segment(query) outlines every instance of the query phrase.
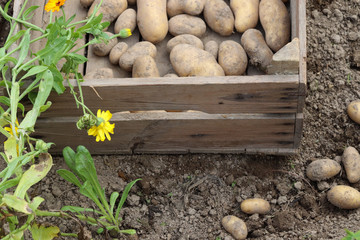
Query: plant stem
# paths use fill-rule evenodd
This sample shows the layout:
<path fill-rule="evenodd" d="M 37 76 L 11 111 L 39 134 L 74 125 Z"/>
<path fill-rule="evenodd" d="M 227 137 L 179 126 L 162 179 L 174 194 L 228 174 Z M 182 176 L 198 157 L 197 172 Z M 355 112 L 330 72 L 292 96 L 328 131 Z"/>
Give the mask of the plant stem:
<path fill-rule="evenodd" d="M 60 232 L 60 235 L 66 237 L 76 237 L 77 239 L 78 235 L 75 233 L 64 233 Z"/>
<path fill-rule="evenodd" d="M 4 135 L 6 135 L 4 136 L 8 138 L 11 137 L 11 134 L 7 132 L 4 128 L 0 127 L 0 133 L 2 133 Z"/>

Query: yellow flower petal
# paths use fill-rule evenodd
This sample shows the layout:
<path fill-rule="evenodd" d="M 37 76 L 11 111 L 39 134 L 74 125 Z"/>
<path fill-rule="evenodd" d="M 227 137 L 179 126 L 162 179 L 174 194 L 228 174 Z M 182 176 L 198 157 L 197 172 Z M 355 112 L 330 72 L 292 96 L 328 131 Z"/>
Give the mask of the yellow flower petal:
<path fill-rule="evenodd" d="M 105 141 L 105 139 L 108 139 L 110 142 L 111 140 L 110 132 L 113 135 L 114 133 L 115 124 L 110 124 L 109 121 L 111 119 L 112 115 L 108 109 L 105 113 L 105 111 L 101 111 L 100 108 L 97 112 L 97 117 L 102 119 L 103 120 L 100 124 L 96 126 L 92 126 L 88 131 L 88 135 L 95 136 L 97 142 L 100 141 Z"/>

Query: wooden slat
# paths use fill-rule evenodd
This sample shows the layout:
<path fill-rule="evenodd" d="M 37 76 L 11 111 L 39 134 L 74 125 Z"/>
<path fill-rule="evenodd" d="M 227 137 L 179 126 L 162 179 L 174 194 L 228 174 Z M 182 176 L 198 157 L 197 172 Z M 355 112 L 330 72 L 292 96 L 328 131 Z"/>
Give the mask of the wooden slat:
<path fill-rule="evenodd" d="M 112 111 L 110 112 L 132 111 L 161 110 L 195 110 L 210 113 L 296 113 L 298 101 L 298 78 L 296 75 L 292 76 L 274 76 L 246 76 L 220 77 L 178 78 L 174 79 L 168 78 L 146 79 L 118 79 L 86 80 L 82 85 L 86 105 L 95 112 L 98 108 Z M 54 93 L 50 96 L 49 100 L 53 103 L 50 110 L 44 113 L 43 116 L 78 116 L 82 112 L 77 110 L 74 103 L 73 96 L 67 92 L 60 97 Z M 101 100 L 97 94 L 102 98 Z"/>
<path fill-rule="evenodd" d="M 300 147 L 301 140 L 302 136 L 303 126 L 303 113 L 298 113 L 296 114 L 295 125 L 294 142 L 294 147 L 295 149 Z"/>
<path fill-rule="evenodd" d="M 70 117 L 63 117 L 43 119 L 38 121 L 34 137 L 41 138 L 47 142 L 55 142 L 56 146 L 52 151 L 59 152 L 67 145 L 74 147 L 79 144 L 87 145 L 92 153 L 169 153 L 192 152 L 222 152 L 230 150 L 235 151 L 243 151 L 256 148 L 277 149 L 283 148 L 288 149 L 293 147 L 295 117 L 294 114 L 226 114 L 207 114 L 195 112 L 169 113 L 153 113 L 122 113 L 114 114 L 112 120 L 116 127 L 111 141 L 96 143 L 94 137 L 88 136 L 86 132 L 77 130 L 75 124 L 78 118 Z"/>

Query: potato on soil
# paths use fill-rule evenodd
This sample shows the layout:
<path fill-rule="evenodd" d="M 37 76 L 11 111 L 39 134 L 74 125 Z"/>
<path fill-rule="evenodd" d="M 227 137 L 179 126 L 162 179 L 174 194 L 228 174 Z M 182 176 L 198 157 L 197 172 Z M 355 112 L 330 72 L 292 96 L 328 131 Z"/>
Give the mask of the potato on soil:
<path fill-rule="evenodd" d="M 232 40 L 228 40 L 222 42 L 219 47 L 218 57 L 218 61 L 221 67 L 224 69 L 225 75 L 241 75 L 245 73 L 247 66 L 248 62 L 246 53 L 240 44 Z"/>
<path fill-rule="evenodd" d="M 114 76 L 113 70 L 109 68 L 99 68 L 101 69 L 97 69 L 88 73 L 84 76 L 84 79 L 104 79 L 113 78 Z"/>
<path fill-rule="evenodd" d="M 108 55 L 113 47 L 118 43 L 118 39 L 117 38 L 113 38 L 108 41 L 108 43 L 98 43 L 93 45 L 92 49 L 94 54 L 98 56 L 104 56 Z M 104 32 L 110 37 L 111 37 L 115 34 L 113 34 L 109 32 Z"/>
<path fill-rule="evenodd" d="M 327 192 L 327 198 L 329 202 L 338 207 L 342 209 L 355 209 L 360 207 L 360 192 L 354 188 L 344 185 L 339 185 L 332 188 L 332 189 Z"/>
<path fill-rule="evenodd" d="M 114 30 L 115 34 L 117 34 L 121 31 L 120 30 L 127 28 L 131 30 L 132 33 L 135 30 L 136 26 L 136 12 L 134 9 L 128 8 L 130 9 L 126 9 L 122 14 L 120 14 L 116 21 L 114 26 Z"/>
<path fill-rule="evenodd" d="M 179 35 L 169 40 L 167 44 L 167 51 L 170 53 L 173 48 L 174 47 L 179 44 L 187 44 L 192 45 L 201 49 L 204 49 L 204 46 L 202 41 L 197 37 L 193 35 L 187 34 L 181 34 L 183 35 Z"/>
<path fill-rule="evenodd" d="M 307 177 L 313 181 L 320 181 L 328 179 L 335 176 L 336 175 L 341 171 L 341 167 L 339 163 L 333 160 L 329 159 L 319 159 L 321 160 L 316 160 L 312 162 L 307 166 L 306 173 Z"/>
<path fill-rule="evenodd" d="M 120 42 L 114 46 L 111 50 L 109 55 L 109 59 L 112 64 L 117 65 L 122 54 L 123 54 L 127 51 L 128 47 L 127 43 L 123 42 Z"/>
<path fill-rule="evenodd" d="M 205 20 L 208 25 L 214 32 L 218 33 L 223 36 L 228 36 L 232 34 L 234 29 L 234 16 L 229 6 L 222 0 L 207 0 L 204 7 L 204 11 L 203 13 Z"/>
<path fill-rule="evenodd" d="M 80 0 L 80 4 L 85 8 L 88 8 L 93 4 L 94 0 Z"/>
<path fill-rule="evenodd" d="M 209 53 L 204 50 L 198 48 L 191 45 L 185 44 L 179 44 L 173 48 L 170 54 L 170 60 L 173 67 L 175 71 L 180 77 L 195 76 L 224 76 L 224 72 L 221 66 L 217 62 L 215 58 Z"/>
<path fill-rule="evenodd" d="M 259 12 L 260 20 L 261 24 L 265 31 L 266 42 L 271 49 L 275 52 L 279 50 L 289 42 L 290 38 L 290 17 L 287 9 L 284 3 L 280 0 L 261 0 L 259 7 Z"/>
<path fill-rule="evenodd" d="M 261 214 L 265 214 L 269 212 L 271 208 L 269 202 L 263 199 L 257 198 L 253 198 L 251 199 L 247 199 L 243 201 L 242 201 L 240 206 L 242 211 L 248 214 L 254 214 L 256 213 Z"/>
<path fill-rule="evenodd" d="M 212 40 L 208 42 L 205 45 L 205 51 L 206 51 L 212 54 L 216 60 L 218 58 L 219 44 L 215 41 Z"/>
<path fill-rule="evenodd" d="M 132 77 L 135 78 L 141 78 L 156 77 L 160 77 L 159 71 L 156 64 L 156 63 L 152 56 L 146 55 L 142 56 L 141 56 L 135 59 L 132 70 Z"/>
<path fill-rule="evenodd" d="M 148 55 L 154 58 L 155 58 L 157 52 L 156 47 L 155 45 L 150 42 L 146 41 L 142 41 L 137 43 L 131 47 L 123 54 L 121 56 L 119 60 L 119 66 L 123 69 L 130 72 L 132 71 L 132 67 L 135 60 L 135 59 L 139 57 L 139 56 Z"/>
<path fill-rule="evenodd" d="M 169 17 L 172 17 L 179 14 L 185 13 L 191 15 L 197 15 L 201 14 L 204 8 L 205 2 L 207 0 L 168 0 L 167 5 L 167 12 Z"/>
<path fill-rule="evenodd" d="M 167 0 L 137 0 L 137 22 L 138 28 L 142 37 L 147 41 L 149 41 L 153 43 L 157 43 L 163 40 L 166 36 L 168 32 L 168 19 L 166 9 L 166 4 Z"/>
<path fill-rule="evenodd" d="M 241 44 L 248 55 L 250 60 L 250 63 L 255 66 L 259 68 L 263 71 L 266 71 L 267 67 L 272 61 L 273 53 L 266 43 L 261 32 L 259 30 L 255 29 L 248 29 L 248 30 L 244 32 L 241 38 Z"/>
<path fill-rule="evenodd" d="M 360 124 L 360 100 L 353 100 L 347 107 L 347 112 L 350 118 L 355 122 L 359 124 Z"/>
<path fill-rule="evenodd" d="M 222 220 L 222 225 L 225 229 L 228 232 L 237 240 L 241 240 L 246 239 L 248 232 L 245 222 L 239 218 L 235 216 L 229 215 L 230 216 L 225 216 Z"/>
<path fill-rule="evenodd" d="M 353 147 L 347 147 L 344 151 L 343 155 L 342 156 L 342 160 L 345 170 L 347 178 L 348 179 L 350 183 L 355 183 L 359 181 L 360 179 L 360 155 L 358 151 Z"/>
<path fill-rule="evenodd" d="M 127 0 L 103 0 L 102 4 L 99 9 L 95 16 L 97 16 L 102 13 L 103 17 L 102 22 L 113 22 L 121 13 L 127 9 L 128 4 Z M 101 0 L 95 0 L 91 6 L 88 12 L 88 17 L 93 13 L 95 6 L 99 4 Z"/>
<path fill-rule="evenodd" d="M 259 14 L 259 0 L 231 0 L 230 2 L 230 6 L 234 14 L 235 18 L 235 27 L 238 32 L 242 33 L 251 28 L 255 28 L 258 22 Z"/>
<path fill-rule="evenodd" d="M 183 34 L 190 34 L 200 38 L 201 37 L 205 34 L 206 30 L 206 25 L 204 21 L 199 17 L 197 17 L 185 14 L 181 14 L 173 17 L 169 20 L 169 31 L 173 36 L 177 36 Z"/>

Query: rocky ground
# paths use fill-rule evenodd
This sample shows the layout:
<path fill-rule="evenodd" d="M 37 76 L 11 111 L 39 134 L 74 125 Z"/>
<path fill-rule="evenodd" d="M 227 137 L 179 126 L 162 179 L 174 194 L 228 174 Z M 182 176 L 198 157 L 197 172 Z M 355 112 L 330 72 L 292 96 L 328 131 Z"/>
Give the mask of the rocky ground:
<path fill-rule="evenodd" d="M 245 221 L 249 232 L 247 239 L 340 239 L 345 236 L 345 228 L 355 231 L 360 230 L 360 210 L 341 210 L 329 203 L 326 198 L 326 193 L 329 188 L 337 184 L 346 184 L 360 190 L 360 183 L 350 185 L 343 171 L 335 177 L 318 183 L 309 180 L 305 174 L 305 169 L 313 159 L 328 158 L 339 161 L 345 147 L 352 146 L 360 150 L 360 126 L 348 118 L 345 107 L 352 101 L 360 98 L 360 74 L 354 63 L 353 56 L 354 52 L 360 49 L 360 0 L 307 0 L 307 33 L 308 65 L 307 78 L 308 84 L 306 102 L 304 111 L 305 121 L 302 142 L 298 155 L 285 157 L 273 156 L 216 154 L 166 155 L 136 155 L 126 156 L 112 155 L 95 157 L 97 169 L 101 183 L 109 196 L 112 191 L 121 191 L 128 182 L 137 178 L 143 179 L 139 184 L 135 185 L 131 192 L 122 212 L 123 220 L 122 228 L 136 228 L 138 238 L 150 240 L 167 239 L 179 240 L 196 239 L 217 239 L 229 240 L 233 238 L 221 225 L 221 219 L 227 215 L 235 215 Z M 84 196 L 79 195 L 78 190 L 60 178 L 55 172 L 58 168 L 64 168 L 63 159 L 57 156 L 52 172 L 34 191 L 46 198 L 45 208 L 58 209 L 64 205 L 74 205 L 91 206 Z M 264 215 L 255 214 L 248 215 L 240 211 L 240 204 L 244 199 L 258 197 L 268 200 L 271 204 L 271 211 Z M 68 232 L 76 230 L 75 224 L 63 221 L 58 223 L 62 231 Z M 105 235 L 99 236 L 93 233 L 95 239 L 105 239 Z"/>

